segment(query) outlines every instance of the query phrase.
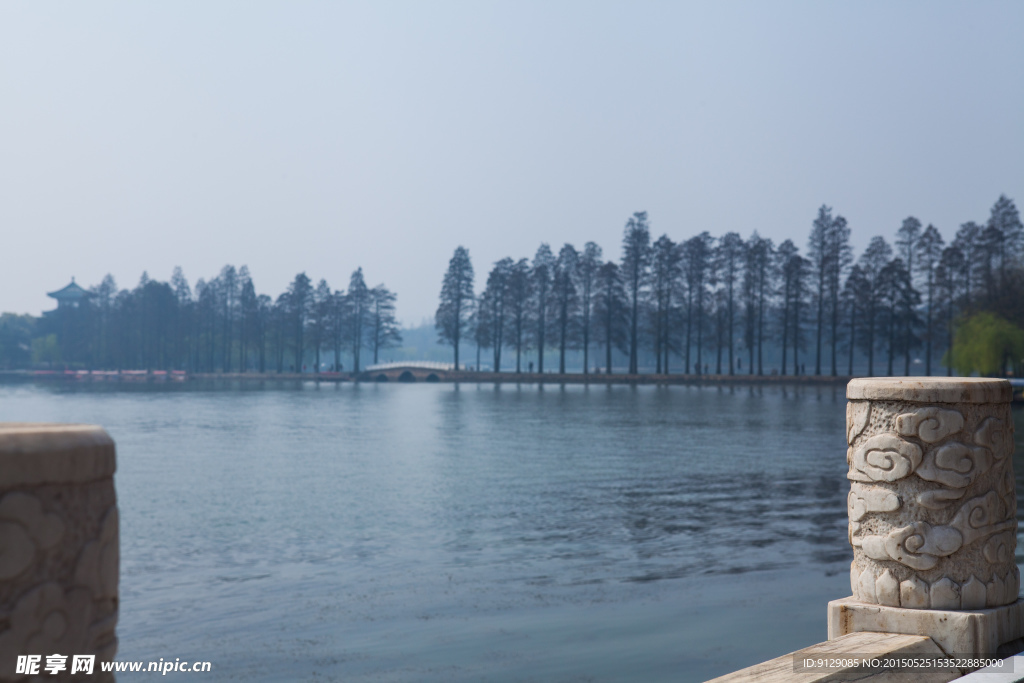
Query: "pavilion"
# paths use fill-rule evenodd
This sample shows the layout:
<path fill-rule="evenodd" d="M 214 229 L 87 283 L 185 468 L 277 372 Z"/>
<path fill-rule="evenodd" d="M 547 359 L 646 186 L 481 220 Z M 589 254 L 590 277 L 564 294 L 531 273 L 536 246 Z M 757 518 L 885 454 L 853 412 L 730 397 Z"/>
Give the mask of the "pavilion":
<path fill-rule="evenodd" d="M 52 292 L 48 292 L 47 296 L 57 300 L 57 310 L 44 312 L 44 315 L 49 315 L 61 310 L 71 308 L 78 308 L 79 304 L 85 299 L 92 296 L 88 291 L 77 285 L 72 277 L 71 283 L 67 285 L 63 288 Z"/>

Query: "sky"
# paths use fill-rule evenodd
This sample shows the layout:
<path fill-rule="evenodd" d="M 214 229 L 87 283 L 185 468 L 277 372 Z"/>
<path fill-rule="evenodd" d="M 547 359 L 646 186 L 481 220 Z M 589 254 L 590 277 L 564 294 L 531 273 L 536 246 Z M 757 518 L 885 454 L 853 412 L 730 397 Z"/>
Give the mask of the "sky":
<path fill-rule="evenodd" d="M 433 316 L 447 262 L 459 244 L 469 249 L 480 291 L 495 260 L 532 256 L 541 242 L 602 245 L 606 258 L 620 258 L 623 227 L 633 211 L 648 211 L 652 233 L 682 240 L 703 231 L 792 239 L 802 249 L 822 203 L 848 219 L 857 253 L 878 233 L 890 238 L 907 215 L 937 226 L 948 239 L 965 220 L 983 222 L 1000 193 L 1024 202 L 1024 2 L 678 2 L 570 0 L 543 1 L 176 2 L 3 2 L 0 9 L 0 310 L 37 315 L 56 303 L 45 295 L 75 279 L 88 288 L 110 273 L 122 289 L 136 286 L 142 273 L 163 281 L 180 265 L 190 282 L 215 277 L 225 264 L 248 265 L 258 292 L 277 296 L 300 271 L 342 290 L 358 266 L 370 285 L 385 284 L 398 295 L 398 320 L 413 326 Z"/>

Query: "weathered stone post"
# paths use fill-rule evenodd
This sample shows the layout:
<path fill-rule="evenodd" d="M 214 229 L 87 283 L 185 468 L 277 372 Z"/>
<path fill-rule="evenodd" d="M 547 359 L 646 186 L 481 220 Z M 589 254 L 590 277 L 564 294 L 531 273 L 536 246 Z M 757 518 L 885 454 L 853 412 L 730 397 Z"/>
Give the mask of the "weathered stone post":
<path fill-rule="evenodd" d="M 115 450 L 113 441 L 102 428 L 94 426 L 16 423 L 0 423 L 0 681 L 22 680 L 28 677 L 15 673 L 18 656 L 42 655 L 39 673 L 48 680 L 113 680 L 113 675 L 100 673 L 100 662 L 112 659 L 117 650 L 116 627 L 118 608 L 119 550 L 118 513 L 114 488 Z M 96 655 L 93 675 L 71 675 L 73 655 Z M 66 655 L 65 669 L 54 676 L 45 671 L 47 655 Z"/>
<path fill-rule="evenodd" d="M 1015 559 L 1017 525 L 1010 384 L 1004 380 L 976 378 L 871 378 L 851 380 L 847 389 L 848 478 L 851 488 L 848 499 L 849 537 L 854 553 L 851 569 L 852 597 L 828 603 L 829 639 L 860 631 L 929 636 L 948 655 L 994 656 L 998 648 L 1024 636 L 1024 601 L 1018 601 L 1020 578 Z"/>

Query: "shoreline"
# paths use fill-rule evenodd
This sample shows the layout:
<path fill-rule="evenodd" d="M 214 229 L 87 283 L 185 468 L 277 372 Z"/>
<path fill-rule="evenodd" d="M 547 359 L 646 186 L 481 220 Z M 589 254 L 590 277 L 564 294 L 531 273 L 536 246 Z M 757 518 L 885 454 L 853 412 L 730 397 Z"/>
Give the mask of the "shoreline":
<path fill-rule="evenodd" d="M 791 384 L 826 385 L 847 384 L 850 380 L 863 376 L 831 375 L 728 374 L 636 373 L 565 373 L 511 372 L 434 370 L 411 366 L 379 371 L 306 373 L 242 372 L 187 373 L 180 371 L 48 371 L 16 370 L 0 371 L 0 379 L 62 380 L 66 381 L 161 382 L 182 382 L 193 380 L 307 381 L 316 382 L 386 382 L 412 383 L 429 382 L 462 383 L 569 384 Z"/>

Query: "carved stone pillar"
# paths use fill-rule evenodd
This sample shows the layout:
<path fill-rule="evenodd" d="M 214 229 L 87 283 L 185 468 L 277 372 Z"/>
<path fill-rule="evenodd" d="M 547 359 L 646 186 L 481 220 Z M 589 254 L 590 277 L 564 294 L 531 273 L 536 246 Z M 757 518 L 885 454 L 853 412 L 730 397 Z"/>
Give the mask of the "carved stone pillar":
<path fill-rule="evenodd" d="M 114 676 L 100 673 L 99 661 L 111 661 L 117 649 L 115 630 L 118 613 L 119 547 L 118 518 L 114 485 L 115 451 L 113 440 L 97 426 L 14 423 L 0 423 L 0 681 L 23 679 L 15 674 L 18 655 L 42 655 L 41 673 L 46 679 L 110 681 Z M 86 676 L 70 676 L 73 655 L 96 655 L 94 673 Z M 66 670 L 55 676 L 43 671 L 47 655 L 67 655 Z"/>
<path fill-rule="evenodd" d="M 869 378 L 850 381 L 847 390 L 848 478 L 852 486 L 848 497 L 849 537 L 855 555 L 851 567 L 852 598 L 829 604 L 830 639 L 853 631 L 885 631 L 931 636 L 948 654 L 995 654 L 997 647 L 1024 635 L 1024 613 L 1018 600 L 1020 577 L 1015 561 L 1017 527 L 1010 384 L 1004 380 L 977 378 Z"/>

